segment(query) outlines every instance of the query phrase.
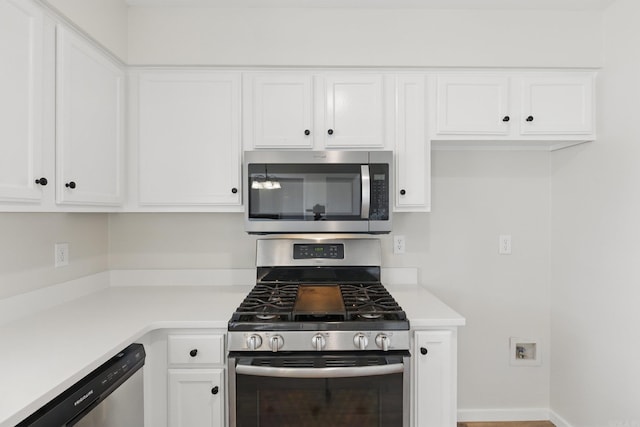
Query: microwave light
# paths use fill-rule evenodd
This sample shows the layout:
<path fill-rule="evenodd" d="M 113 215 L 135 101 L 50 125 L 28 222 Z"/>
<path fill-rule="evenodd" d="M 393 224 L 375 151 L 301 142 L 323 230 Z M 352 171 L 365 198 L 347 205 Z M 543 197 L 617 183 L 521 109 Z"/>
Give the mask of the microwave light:
<path fill-rule="evenodd" d="M 275 180 L 274 181 L 265 179 L 263 180 L 258 179 L 254 179 L 252 182 L 251 187 L 253 189 L 262 190 L 281 189 L 281 185 L 279 181 Z"/>

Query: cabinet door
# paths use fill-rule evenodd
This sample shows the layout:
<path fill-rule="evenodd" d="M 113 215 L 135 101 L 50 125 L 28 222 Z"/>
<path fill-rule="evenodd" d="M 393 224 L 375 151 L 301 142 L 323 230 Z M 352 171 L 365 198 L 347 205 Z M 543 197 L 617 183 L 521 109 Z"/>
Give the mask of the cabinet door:
<path fill-rule="evenodd" d="M 521 113 L 520 122 L 521 134 L 525 135 L 540 134 L 573 134 L 580 135 L 593 133 L 594 118 L 593 97 L 594 75 L 590 73 L 578 73 L 574 74 L 526 77 L 522 79 L 521 88 Z"/>
<path fill-rule="evenodd" d="M 436 134 L 441 135 L 471 134 L 480 135 L 508 135 L 510 130 L 509 124 L 512 118 L 509 114 L 509 78 L 500 76 L 468 75 L 438 75 L 437 80 L 437 123 Z"/>
<path fill-rule="evenodd" d="M 325 95 L 324 99 L 325 117 L 325 127 L 316 131 L 322 133 L 327 148 L 384 148 L 385 125 L 384 120 L 384 109 L 383 76 L 379 74 L 359 75 L 330 75 L 325 78 Z"/>
<path fill-rule="evenodd" d="M 79 35 L 63 27 L 57 27 L 57 49 L 56 102 L 57 106 L 56 129 L 56 198 L 58 203 L 109 205 L 118 205 L 122 203 L 123 173 L 124 109 L 124 73 L 121 67 Z"/>
<path fill-rule="evenodd" d="M 400 75 L 397 80 L 396 146 L 396 184 L 395 205 L 397 211 L 428 211 L 430 206 L 430 141 L 427 137 L 426 122 L 426 92 L 424 75 Z"/>
<path fill-rule="evenodd" d="M 168 427 L 224 427 L 224 371 L 220 369 L 169 369 L 168 376 Z"/>
<path fill-rule="evenodd" d="M 414 338 L 414 353 L 415 381 L 413 406 L 414 421 L 413 425 L 421 427 L 455 427 L 457 418 L 456 387 L 456 362 L 455 343 L 452 331 L 416 331 Z"/>
<path fill-rule="evenodd" d="M 143 205 L 192 206 L 240 205 L 240 75 L 231 73 L 203 72 L 149 72 L 139 75 L 139 108 L 138 157 L 139 203 Z"/>
<path fill-rule="evenodd" d="M 312 148 L 314 133 L 321 130 L 313 128 L 313 79 L 311 75 L 303 74 L 279 75 L 265 74 L 249 76 L 249 82 L 247 106 L 250 110 L 252 126 L 251 133 L 253 148 Z"/>
<path fill-rule="evenodd" d="M 42 197 L 42 187 L 34 181 L 42 178 L 43 114 L 43 15 L 40 9 L 27 0 L 0 0 L 0 49 L 3 59 L 0 64 L 0 201 L 17 201 L 38 202 Z M 53 182 L 53 177 L 49 176 L 44 178 Z"/>

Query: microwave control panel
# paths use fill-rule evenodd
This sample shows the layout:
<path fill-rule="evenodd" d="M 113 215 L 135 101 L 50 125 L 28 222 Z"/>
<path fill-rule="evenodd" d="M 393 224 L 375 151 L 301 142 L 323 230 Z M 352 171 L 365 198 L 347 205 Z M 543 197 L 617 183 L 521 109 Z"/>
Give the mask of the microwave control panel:
<path fill-rule="evenodd" d="M 369 218 L 372 220 L 389 220 L 389 192 L 389 167 L 385 164 L 370 164 L 371 186 L 371 196 Z"/>

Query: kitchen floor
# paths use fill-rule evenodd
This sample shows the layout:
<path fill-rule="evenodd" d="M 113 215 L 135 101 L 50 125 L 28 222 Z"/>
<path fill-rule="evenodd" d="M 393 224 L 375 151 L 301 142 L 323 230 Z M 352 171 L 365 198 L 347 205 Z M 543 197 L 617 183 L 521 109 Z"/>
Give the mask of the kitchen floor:
<path fill-rule="evenodd" d="M 522 421 L 520 422 L 469 422 L 457 423 L 457 427 L 555 427 L 555 425 L 548 421 Z"/>

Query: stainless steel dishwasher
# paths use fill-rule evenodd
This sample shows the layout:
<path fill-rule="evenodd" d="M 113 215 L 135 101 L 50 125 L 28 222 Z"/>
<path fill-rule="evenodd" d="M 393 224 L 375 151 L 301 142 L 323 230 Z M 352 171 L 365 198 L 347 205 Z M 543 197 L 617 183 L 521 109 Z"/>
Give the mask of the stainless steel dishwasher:
<path fill-rule="evenodd" d="M 132 344 L 127 347 L 20 423 L 15 427 L 56 427 L 60 426 L 93 427 L 144 427 L 143 389 L 142 366 L 144 365 L 146 355 L 142 344 Z"/>

